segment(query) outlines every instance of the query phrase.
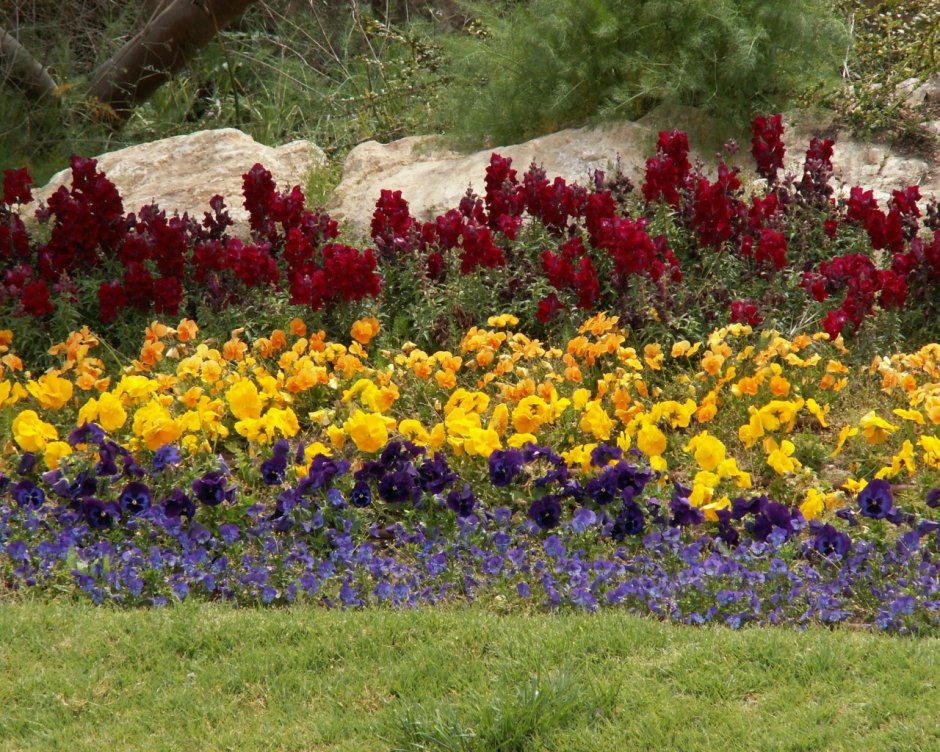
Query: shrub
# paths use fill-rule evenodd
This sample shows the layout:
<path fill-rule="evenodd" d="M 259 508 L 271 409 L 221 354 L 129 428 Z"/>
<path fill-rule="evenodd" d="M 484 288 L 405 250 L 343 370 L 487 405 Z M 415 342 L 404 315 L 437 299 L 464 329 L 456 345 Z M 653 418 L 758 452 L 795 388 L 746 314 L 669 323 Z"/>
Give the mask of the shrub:
<path fill-rule="evenodd" d="M 663 101 L 699 106 L 721 116 L 744 120 L 761 109 L 778 108 L 798 90 L 836 72 L 848 41 L 841 22 L 827 4 L 812 0 L 788 0 L 778 3 L 747 0 L 535 0 L 505 17 L 494 17 L 483 45 L 475 39 L 454 51 L 455 71 L 449 105 L 457 135 L 466 141 L 508 143 L 576 124 L 598 115 L 636 118 Z M 468 84 L 477 92 L 472 98 L 465 95 Z"/>

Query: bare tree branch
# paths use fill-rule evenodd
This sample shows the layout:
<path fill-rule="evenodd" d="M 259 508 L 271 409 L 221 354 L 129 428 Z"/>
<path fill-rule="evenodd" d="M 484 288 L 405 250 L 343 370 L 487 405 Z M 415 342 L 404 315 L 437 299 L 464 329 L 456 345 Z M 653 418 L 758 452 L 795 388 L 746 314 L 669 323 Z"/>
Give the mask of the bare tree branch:
<path fill-rule="evenodd" d="M 38 99 L 48 96 L 57 97 L 58 89 L 55 81 L 43 65 L 39 62 L 6 30 L 0 27 L 0 83 L 9 80 L 28 95 Z"/>
<path fill-rule="evenodd" d="M 135 106 L 145 101 L 220 31 L 244 13 L 255 0 L 159 0 L 153 4 L 154 13 L 141 30 L 95 72 L 89 90 L 89 98 L 98 106 L 97 117 L 119 124 L 126 120 Z"/>

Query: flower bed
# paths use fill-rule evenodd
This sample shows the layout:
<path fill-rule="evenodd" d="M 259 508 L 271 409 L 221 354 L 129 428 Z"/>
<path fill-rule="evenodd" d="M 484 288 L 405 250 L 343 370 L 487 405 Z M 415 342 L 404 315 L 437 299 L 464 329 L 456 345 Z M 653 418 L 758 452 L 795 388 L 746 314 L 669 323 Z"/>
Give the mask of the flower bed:
<path fill-rule="evenodd" d="M 940 482 L 940 344 L 934 342 L 940 260 L 940 220 L 935 202 L 922 215 L 916 186 L 894 192 L 886 212 L 860 187 L 842 202 L 831 199 L 832 142 L 813 141 L 801 176 L 781 176 L 784 124 L 777 116 L 754 120 L 752 150 L 763 187 L 747 195 L 737 170 L 720 161 L 715 180 L 691 163 L 685 134 L 662 132 L 639 192 L 622 176 L 597 174 L 590 188 L 549 179 L 534 165 L 520 179 L 509 160 L 493 154 L 484 189 L 430 222 L 416 220 L 398 191 L 381 192 L 365 249 L 345 244 L 329 216 L 305 209 L 301 189 L 279 192 L 260 164 L 244 176 L 252 237 L 232 238 L 221 196 L 202 220 L 167 216 L 153 205 L 126 216 L 118 193 L 91 160 L 74 159 L 72 188 L 61 188 L 37 214 L 45 226 L 31 237 L 16 208 L 30 199 L 27 171 L 6 171 L 0 215 L 1 303 L 13 327 L 0 333 L 0 591 L 74 595 L 133 606 L 193 597 L 248 603 L 403 606 L 476 598 L 590 609 L 614 605 L 687 623 L 851 623 L 902 631 L 937 628 Z M 911 353 L 894 353 L 894 336 L 912 337 Z M 46 331 L 61 331 L 63 340 L 49 347 Z"/>
<path fill-rule="evenodd" d="M 268 336 L 245 342 L 238 330 L 218 348 L 203 340 L 193 321 L 150 325 L 138 357 L 121 372 L 109 372 L 97 355 L 98 339 L 85 328 L 52 349 L 59 366 L 36 378 L 22 368 L 9 335 L 3 337 L 2 415 L 10 434 L 0 485 L 0 575 L 5 589 L 88 594 L 95 602 L 156 603 L 193 596 L 247 603 L 310 601 L 330 605 L 413 604 L 501 596 L 549 606 L 624 607 L 684 622 L 764 623 L 853 622 L 900 630 L 934 628 L 937 616 L 940 459 L 939 345 L 849 368 L 845 343 L 826 334 L 788 338 L 735 323 L 698 342 L 632 344 L 615 317 L 598 314 L 584 321 L 575 336 L 553 347 L 518 332 L 516 317 L 503 314 L 465 332 L 458 352 L 379 347 L 377 320 L 355 321 L 348 344 L 333 342 L 298 319 Z M 870 395 L 879 409 L 860 409 L 858 395 Z"/>

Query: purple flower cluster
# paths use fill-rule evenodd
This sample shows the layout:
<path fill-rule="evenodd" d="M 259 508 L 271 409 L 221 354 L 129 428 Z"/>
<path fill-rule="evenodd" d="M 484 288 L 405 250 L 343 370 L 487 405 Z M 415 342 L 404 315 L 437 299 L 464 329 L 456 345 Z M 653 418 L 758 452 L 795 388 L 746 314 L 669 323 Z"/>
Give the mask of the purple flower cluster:
<path fill-rule="evenodd" d="M 535 445 L 493 453 L 488 477 L 462 479 L 439 453 L 429 458 L 423 449 L 407 442 L 391 442 L 377 459 L 353 465 L 349 459 L 315 456 L 300 482 L 288 483 L 288 461 L 303 462 L 304 449 L 279 440 L 260 464 L 261 491 L 241 493 L 225 462 L 197 471 L 180 486 L 166 469 L 182 462 L 174 447 L 160 448 L 145 464 L 109 440 L 101 430 L 87 425 L 69 437 L 77 449 L 59 469 L 38 475 L 34 455 L 22 456 L 12 477 L 0 474 L 0 587 L 5 589 L 82 592 L 95 602 L 159 605 L 189 597 L 254 604 L 306 602 L 348 608 L 384 603 L 403 608 L 505 592 L 550 608 L 618 607 L 683 623 L 761 624 L 858 623 L 893 631 L 935 630 L 940 621 L 940 523 L 898 510 L 888 483 L 874 479 L 832 522 L 805 521 L 800 512 L 761 496 L 737 499 L 710 524 L 689 501 L 689 489 L 676 483 L 668 499 L 657 498 L 650 469 L 630 464 L 615 447 L 595 449 L 595 473 L 577 478 L 552 449 Z M 940 505 L 940 490 L 928 492 L 926 510 Z"/>

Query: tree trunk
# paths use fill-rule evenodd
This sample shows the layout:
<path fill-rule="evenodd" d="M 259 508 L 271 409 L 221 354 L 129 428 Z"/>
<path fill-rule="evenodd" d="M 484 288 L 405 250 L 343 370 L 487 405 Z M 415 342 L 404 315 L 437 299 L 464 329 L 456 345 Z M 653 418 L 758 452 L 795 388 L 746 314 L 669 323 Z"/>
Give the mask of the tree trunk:
<path fill-rule="evenodd" d="M 207 44 L 217 32 L 242 15 L 255 0 L 164 0 L 151 4 L 155 11 L 142 30 L 137 34 L 95 72 L 89 90 L 89 97 L 98 117 L 118 125 L 127 119 L 135 106 L 145 101 L 201 48 Z"/>
<path fill-rule="evenodd" d="M 42 64 L 37 61 L 15 38 L 0 26 L 0 83 L 9 80 L 28 95 L 36 99 L 57 95 L 57 84 Z"/>

